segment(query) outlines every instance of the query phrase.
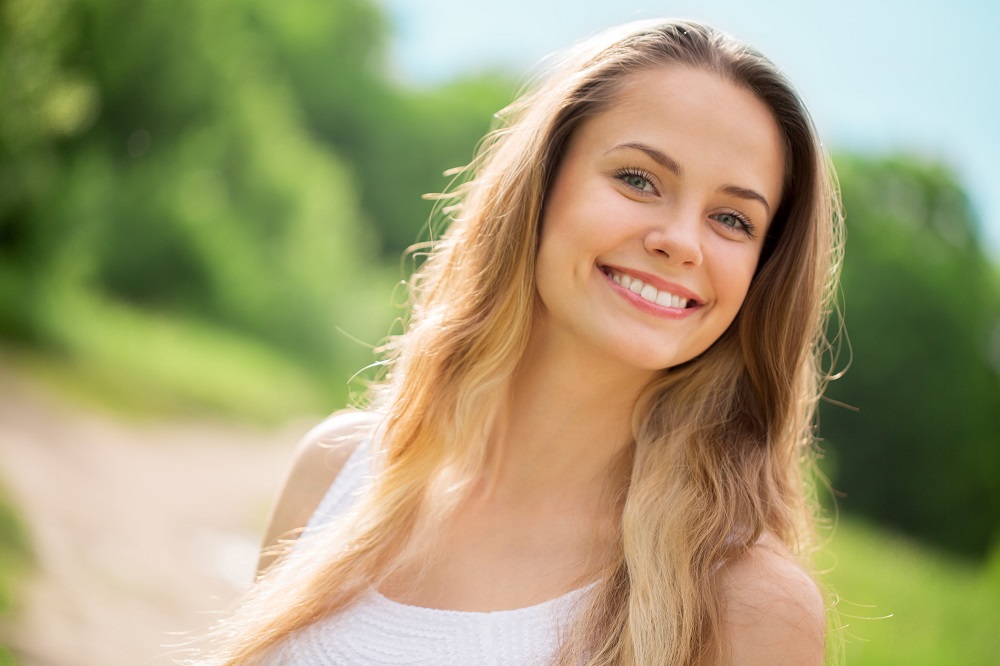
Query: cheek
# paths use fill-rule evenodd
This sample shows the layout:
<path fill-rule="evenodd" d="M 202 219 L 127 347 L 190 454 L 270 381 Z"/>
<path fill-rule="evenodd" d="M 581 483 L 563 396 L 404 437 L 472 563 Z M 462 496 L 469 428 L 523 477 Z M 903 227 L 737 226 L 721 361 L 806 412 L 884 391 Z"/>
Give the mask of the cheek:
<path fill-rule="evenodd" d="M 724 254 L 715 264 L 715 277 L 714 281 L 720 301 L 725 302 L 725 308 L 733 318 L 742 306 L 744 302 L 757 267 L 759 251 Z"/>
<path fill-rule="evenodd" d="M 555 265 L 567 266 L 571 262 L 580 259 L 588 250 L 586 239 L 593 234 L 586 213 L 586 208 L 578 205 L 578 201 L 554 198 L 543 213 L 540 225 L 536 271 L 536 279 L 540 280 L 558 270 Z"/>
<path fill-rule="evenodd" d="M 568 255 L 558 249 L 566 246 L 563 229 L 558 217 L 547 213 L 542 218 L 534 271 L 535 289 L 540 299 L 539 305 L 545 306 L 549 296 L 554 292 L 558 291 L 559 287 L 554 284 L 558 276 L 566 272 L 566 267 L 560 268 L 560 262 L 565 261 Z"/>

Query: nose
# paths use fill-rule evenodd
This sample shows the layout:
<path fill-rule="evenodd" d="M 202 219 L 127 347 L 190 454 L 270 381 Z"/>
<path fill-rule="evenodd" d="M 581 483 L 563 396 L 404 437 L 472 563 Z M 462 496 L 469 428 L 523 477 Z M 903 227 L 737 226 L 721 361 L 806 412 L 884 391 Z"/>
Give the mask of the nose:
<path fill-rule="evenodd" d="M 648 230 L 644 239 L 644 245 L 649 252 L 665 258 L 674 264 L 695 267 L 702 263 L 701 231 L 700 216 L 693 213 L 671 215 Z"/>

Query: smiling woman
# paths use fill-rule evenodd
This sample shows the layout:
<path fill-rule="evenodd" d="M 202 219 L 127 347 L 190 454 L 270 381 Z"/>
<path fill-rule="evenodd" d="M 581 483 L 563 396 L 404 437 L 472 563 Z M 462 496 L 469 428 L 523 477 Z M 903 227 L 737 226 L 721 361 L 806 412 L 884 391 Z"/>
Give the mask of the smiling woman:
<path fill-rule="evenodd" d="M 563 350 L 594 363 L 609 356 L 610 366 L 637 366 L 654 373 L 686 362 L 704 351 L 730 326 L 743 302 L 760 255 L 771 216 L 768 200 L 781 200 L 785 157 L 781 133 L 769 109 L 751 92 L 700 68 L 672 66 L 655 68 L 632 75 L 622 87 L 617 104 L 581 123 L 570 140 L 545 204 L 535 277 L 543 315 L 535 322 L 534 340 L 555 336 Z"/>
<path fill-rule="evenodd" d="M 811 460 L 813 411 L 822 385 L 817 363 L 827 302 L 838 268 L 839 214 L 827 161 L 802 103 L 774 65 L 746 46 L 708 27 L 687 21 L 633 23 L 595 37 L 569 52 L 540 84 L 506 111 L 454 196 L 450 226 L 412 282 L 412 316 L 406 331 L 385 348 L 391 373 L 373 390 L 371 411 L 336 414 L 304 438 L 269 525 L 260 579 L 199 664 L 819 664 L 824 656 L 824 602 L 808 571 L 813 520 L 802 473 Z M 301 532 L 276 561 L 273 545 Z"/>

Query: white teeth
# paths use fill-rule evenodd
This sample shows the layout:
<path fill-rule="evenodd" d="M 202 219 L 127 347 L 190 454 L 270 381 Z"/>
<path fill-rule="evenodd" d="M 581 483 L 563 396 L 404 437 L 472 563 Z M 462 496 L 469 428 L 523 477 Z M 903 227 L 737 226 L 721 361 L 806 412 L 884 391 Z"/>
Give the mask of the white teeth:
<path fill-rule="evenodd" d="M 659 306 L 680 309 L 687 308 L 690 300 L 666 291 L 660 291 L 651 285 L 646 284 L 640 280 L 626 274 L 606 269 L 607 273 L 612 279 L 616 283 L 638 295 L 647 301 L 655 303 Z"/>

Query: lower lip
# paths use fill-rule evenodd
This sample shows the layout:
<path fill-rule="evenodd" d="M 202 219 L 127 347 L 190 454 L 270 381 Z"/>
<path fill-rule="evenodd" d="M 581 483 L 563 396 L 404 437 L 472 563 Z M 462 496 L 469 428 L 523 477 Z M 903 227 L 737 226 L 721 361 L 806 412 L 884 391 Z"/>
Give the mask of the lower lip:
<path fill-rule="evenodd" d="M 637 294 L 615 282 L 609 275 L 602 270 L 598 269 L 607 282 L 616 293 L 634 307 L 642 312 L 661 319 L 678 320 L 684 319 L 695 313 L 702 306 L 698 305 L 685 308 L 679 308 L 665 307 L 646 300 Z"/>

